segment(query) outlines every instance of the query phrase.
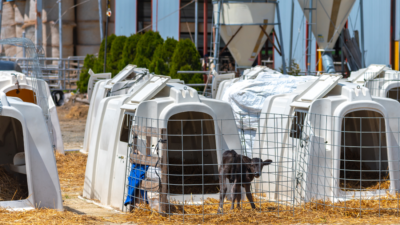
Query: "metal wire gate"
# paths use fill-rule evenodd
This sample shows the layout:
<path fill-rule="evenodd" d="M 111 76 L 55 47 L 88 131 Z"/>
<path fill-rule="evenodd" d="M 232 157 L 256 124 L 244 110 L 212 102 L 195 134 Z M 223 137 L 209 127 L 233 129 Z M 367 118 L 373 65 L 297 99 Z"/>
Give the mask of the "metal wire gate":
<path fill-rule="evenodd" d="M 290 136 L 296 144 L 298 155 L 296 201 L 310 208 L 322 210 L 331 206 L 337 210 L 356 213 L 358 215 L 372 215 L 393 214 L 398 215 L 399 211 L 400 165 L 399 143 L 400 137 L 400 118 L 385 118 L 378 112 L 370 110 L 351 111 L 343 117 L 338 117 L 312 114 L 302 111 L 296 111 L 291 125 L 291 132 Z"/>
<path fill-rule="evenodd" d="M 400 99 L 400 73 L 399 71 L 391 70 L 387 70 L 377 74 L 369 72 L 366 72 L 364 76 L 365 84 L 363 85 L 369 89 L 372 96 L 381 97 L 385 97 L 393 99 L 399 101 Z"/>
<path fill-rule="evenodd" d="M 295 203 L 295 146 L 281 143 L 282 138 L 289 132 L 287 128 L 269 127 L 276 132 L 268 134 L 267 145 L 254 144 L 257 140 L 254 132 L 251 136 L 241 134 L 243 130 L 240 120 L 219 120 L 200 112 L 183 112 L 171 116 L 167 121 L 149 118 L 140 118 L 130 114 L 126 122 L 129 129 L 128 156 L 131 162 L 127 164 L 124 200 L 125 210 L 129 211 L 136 208 L 158 212 L 167 216 L 177 215 L 184 217 L 202 215 L 203 219 L 209 216 L 218 215 L 229 213 L 232 206 L 236 208 L 240 207 L 239 202 L 242 210 L 250 210 L 254 207 L 257 212 L 265 212 L 277 214 L 284 212 L 293 212 Z M 251 138 L 251 149 L 245 149 L 246 138 Z M 284 146 L 286 154 L 283 158 L 279 155 L 283 149 L 276 146 Z M 228 132 L 223 132 L 225 126 L 236 127 Z M 234 157 L 226 154 L 234 151 L 238 154 Z M 240 201 L 236 201 L 235 205 L 231 204 L 233 198 Z M 227 195 L 224 200 L 221 191 Z M 233 161 L 225 162 L 229 159 L 236 159 Z M 266 126 L 264 130 L 270 129 Z"/>

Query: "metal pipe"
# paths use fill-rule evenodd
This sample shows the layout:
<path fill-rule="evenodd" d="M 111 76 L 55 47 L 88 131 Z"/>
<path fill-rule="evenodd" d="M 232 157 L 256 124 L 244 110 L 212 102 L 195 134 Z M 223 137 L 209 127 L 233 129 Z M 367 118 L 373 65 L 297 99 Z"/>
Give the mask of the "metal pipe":
<path fill-rule="evenodd" d="M 290 33 L 290 41 L 289 45 L 290 43 L 289 56 L 289 71 L 293 70 L 292 69 L 292 54 L 293 38 L 293 31 L 294 15 L 294 0 L 292 0 L 291 12 L 291 16 Z"/>
<path fill-rule="evenodd" d="M 314 1 L 310 0 L 309 12 L 308 29 L 308 46 L 307 53 L 308 57 L 307 58 L 307 72 L 310 73 L 311 71 L 311 58 L 312 40 L 312 10 L 313 2 Z"/>
<path fill-rule="evenodd" d="M 344 55 L 343 51 L 344 39 L 343 30 L 342 28 L 341 37 L 341 66 L 342 74 L 344 77 Z"/>
<path fill-rule="evenodd" d="M 102 42 L 104 37 L 103 29 L 102 16 L 103 18 L 102 9 L 102 3 L 101 5 L 102 0 L 98 0 L 99 17 L 100 33 L 100 37 Z"/>
<path fill-rule="evenodd" d="M 24 45 L 23 50 L 23 58 L 26 58 L 26 48 Z M 22 31 L 22 37 L 25 38 L 26 36 L 25 30 L 23 33 Z M 0 0 L 1 1 L 3 0 Z"/>
<path fill-rule="evenodd" d="M 43 42 L 42 39 L 42 16 L 41 18 L 42 10 L 42 0 L 37 0 L 36 3 L 36 17 L 35 26 L 36 30 L 35 31 L 36 43 L 37 48 L 39 48 L 41 47 Z"/>
<path fill-rule="evenodd" d="M 59 10 L 58 10 L 59 12 L 58 14 L 59 18 L 59 22 L 58 20 L 59 24 L 59 58 L 61 59 L 63 56 L 63 49 L 62 34 L 63 36 L 62 31 L 62 1 L 60 1 L 62 0 L 58 1 L 58 6 Z"/>
<path fill-rule="evenodd" d="M 3 4 L 3 0 L 0 0 L 0 36 L 1 34 L 1 30 L 2 16 Z"/>
<path fill-rule="evenodd" d="M 331 52 L 324 52 L 322 55 L 322 62 L 324 70 L 327 73 L 334 73 L 336 72 L 334 66 L 333 60 Z"/>
<path fill-rule="evenodd" d="M 195 44 L 197 50 L 198 47 L 198 0 L 195 0 Z"/>
<path fill-rule="evenodd" d="M 62 33 L 62 1 L 60 0 L 58 2 L 58 12 L 59 34 L 59 59 L 61 59 L 62 59 L 63 55 L 63 50 Z M 58 65 L 58 69 L 59 67 L 58 74 L 60 80 L 61 78 L 65 81 L 61 83 L 63 89 L 66 89 L 66 85 L 65 78 L 63 75 L 63 71 L 61 70 L 62 66 L 62 62 L 63 61 L 59 60 Z"/>
<path fill-rule="evenodd" d="M 211 72 L 209 71 L 177 71 L 178 74 L 192 74 L 203 73 L 204 75 L 204 73 L 208 74 Z"/>
<path fill-rule="evenodd" d="M 203 58 L 207 53 L 207 37 L 208 33 L 207 28 L 207 0 L 204 0 L 203 9 Z"/>
<path fill-rule="evenodd" d="M 365 60 L 364 55 L 365 51 L 364 46 L 364 24 L 363 7 L 363 2 L 364 1 L 360 0 L 360 21 L 361 25 L 360 29 L 361 35 L 361 67 L 364 68 L 365 68 Z"/>
<path fill-rule="evenodd" d="M 287 74 L 286 67 L 284 48 L 283 38 L 281 24 L 280 11 L 279 6 L 279 2 L 277 5 L 276 3 L 277 17 L 279 21 L 279 35 L 281 40 L 280 42 L 282 43 L 281 47 L 280 51 L 281 49 L 282 57 L 282 65 L 283 73 L 286 74 Z"/>
<path fill-rule="evenodd" d="M 221 5 L 223 0 L 220 0 L 218 3 L 218 12 L 216 20 L 215 28 L 215 32 L 214 49 L 214 57 L 213 61 L 214 61 L 215 70 L 218 74 L 218 67 L 219 69 L 218 60 L 219 42 L 220 35 L 219 34 L 220 24 L 220 19 Z"/>
<path fill-rule="evenodd" d="M 259 25 L 263 26 L 264 25 L 279 25 L 279 23 L 254 23 L 238 24 L 230 24 L 220 23 L 219 25 L 235 26 L 246 26 Z"/>

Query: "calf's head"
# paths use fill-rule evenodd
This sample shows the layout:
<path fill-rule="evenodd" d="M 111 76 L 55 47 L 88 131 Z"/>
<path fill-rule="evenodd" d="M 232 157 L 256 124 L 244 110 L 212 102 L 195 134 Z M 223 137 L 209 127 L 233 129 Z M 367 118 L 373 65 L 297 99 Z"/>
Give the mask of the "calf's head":
<path fill-rule="evenodd" d="M 253 158 L 250 165 L 250 172 L 253 173 L 256 178 L 258 178 L 262 175 L 261 174 L 263 167 L 264 166 L 268 165 L 272 163 L 272 160 L 268 159 L 264 161 L 263 161 L 259 158 Z"/>

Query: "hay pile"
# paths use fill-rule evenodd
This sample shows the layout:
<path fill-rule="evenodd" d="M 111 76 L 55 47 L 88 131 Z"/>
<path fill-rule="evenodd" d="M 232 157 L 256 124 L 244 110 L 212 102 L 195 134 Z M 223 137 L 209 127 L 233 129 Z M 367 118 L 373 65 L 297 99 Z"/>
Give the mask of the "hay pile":
<path fill-rule="evenodd" d="M 61 119 L 86 119 L 87 117 L 88 112 L 89 108 L 89 105 L 77 101 L 74 99 L 78 96 L 75 95 L 70 98 L 68 102 L 64 104 L 64 105 L 57 108 L 58 114 L 60 115 Z"/>
<path fill-rule="evenodd" d="M 26 199 L 28 196 L 28 188 L 26 184 L 26 176 L 24 175 L 20 175 L 21 177 L 22 178 L 17 180 L 11 172 L 7 172 L 4 167 L 0 166 L 0 201 L 6 201 L 17 200 Z"/>
<path fill-rule="evenodd" d="M 398 223 L 399 219 L 399 214 L 397 210 L 399 195 L 395 196 L 388 196 L 380 199 L 368 200 L 353 200 L 339 203 L 325 202 L 320 201 L 299 206 L 293 208 L 289 206 L 279 205 L 272 203 L 268 203 L 256 204 L 256 210 L 252 210 L 248 203 L 243 204 L 241 209 L 230 210 L 230 205 L 228 201 L 224 206 L 224 215 L 216 215 L 218 200 L 206 200 L 209 205 L 201 206 L 184 206 L 185 215 L 175 215 L 164 217 L 157 213 L 151 212 L 147 206 L 143 209 L 135 209 L 132 213 L 120 216 L 126 216 L 125 221 L 128 221 L 140 224 L 199 224 L 203 223 L 210 224 L 242 224 L 246 223 L 261 224 L 278 223 L 282 224 L 303 223 L 344 223 L 348 224 L 375 223 Z M 204 216 L 202 215 L 189 215 L 192 214 L 202 214 L 200 213 L 209 214 Z M 360 208 L 364 211 L 360 214 Z"/>
<path fill-rule="evenodd" d="M 83 154 L 79 152 L 68 152 L 64 155 L 57 152 L 56 157 L 57 167 L 60 181 L 61 189 L 63 193 L 70 193 L 81 194 L 83 191 L 87 159 L 87 155 Z"/>
<path fill-rule="evenodd" d="M 56 210 L 46 209 L 41 209 L 26 211 L 15 212 L 9 211 L 5 209 L 0 208 L 0 224 L 54 224 L 61 225 L 66 224 L 64 225 L 71 224 L 98 224 L 106 222 L 111 222 L 102 218 L 89 216 L 81 215 L 66 211 L 62 212 Z"/>

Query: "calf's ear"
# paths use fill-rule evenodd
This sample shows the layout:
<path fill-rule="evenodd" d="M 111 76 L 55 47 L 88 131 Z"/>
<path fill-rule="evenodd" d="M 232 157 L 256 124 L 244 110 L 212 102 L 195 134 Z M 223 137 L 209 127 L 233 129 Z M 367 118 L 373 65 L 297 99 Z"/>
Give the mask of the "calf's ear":
<path fill-rule="evenodd" d="M 271 164 L 273 161 L 269 159 L 268 159 L 264 161 L 263 162 L 264 167 L 265 166 Z"/>

